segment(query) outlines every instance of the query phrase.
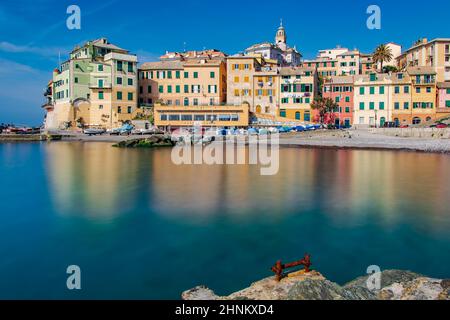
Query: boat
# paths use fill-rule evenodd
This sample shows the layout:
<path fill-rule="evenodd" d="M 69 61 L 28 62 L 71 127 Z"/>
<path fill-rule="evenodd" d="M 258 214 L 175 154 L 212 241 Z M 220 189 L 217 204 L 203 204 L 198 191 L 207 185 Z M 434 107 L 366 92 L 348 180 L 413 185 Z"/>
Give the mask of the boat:
<path fill-rule="evenodd" d="M 86 134 L 90 136 L 95 135 L 101 135 L 105 133 L 106 132 L 105 129 L 97 128 L 88 128 L 83 130 L 83 133 Z"/>

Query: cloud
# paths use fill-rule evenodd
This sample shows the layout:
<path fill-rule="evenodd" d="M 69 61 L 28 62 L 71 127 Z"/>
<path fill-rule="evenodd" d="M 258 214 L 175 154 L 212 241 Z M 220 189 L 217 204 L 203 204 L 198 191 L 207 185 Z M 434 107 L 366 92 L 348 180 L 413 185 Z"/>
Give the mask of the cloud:
<path fill-rule="evenodd" d="M 17 45 L 3 40 L 0 44 L 0 51 L 11 53 L 29 53 L 39 55 L 45 57 L 49 57 L 58 55 L 60 53 L 68 53 L 70 50 L 66 48 L 48 47 L 42 47 L 26 45 Z"/>
<path fill-rule="evenodd" d="M 159 61 L 159 56 L 160 58 L 161 54 L 152 53 L 141 49 L 135 52 L 138 58 L 139 63 L 152 62 Z"/>

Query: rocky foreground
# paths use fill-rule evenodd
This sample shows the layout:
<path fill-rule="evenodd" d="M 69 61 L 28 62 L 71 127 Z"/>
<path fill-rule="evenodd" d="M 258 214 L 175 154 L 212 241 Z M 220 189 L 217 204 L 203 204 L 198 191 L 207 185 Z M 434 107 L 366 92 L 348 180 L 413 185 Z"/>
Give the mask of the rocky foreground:
<path fill-rule="evenodd" d="M 307 274 L 301 271 L 290 275 L 278 283 L 273 276 L 254 283 L 249 287 L 228 296 L 218 296 L 211 290 L 203 285 L 182 293 L 182 300 L 449 300 L 450 286 L 450 280 L 445 280 L 429 278 L 422 275 L 407 271 L 393 270 L 386 270 L 381 273 L 381 289 L 372 291 L 368 289 L 366 284 L 369 276 L 360 277 L 342 286 L 328 280 L 315 270 Z"/>

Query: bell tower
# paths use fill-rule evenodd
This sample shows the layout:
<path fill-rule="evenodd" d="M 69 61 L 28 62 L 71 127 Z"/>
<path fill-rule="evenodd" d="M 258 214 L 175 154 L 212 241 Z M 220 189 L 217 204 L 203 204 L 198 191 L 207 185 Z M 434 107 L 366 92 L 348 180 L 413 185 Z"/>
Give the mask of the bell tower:
<path fill-rule="evenodd" d="M 283 23 L 281 18 L 280 23 L 280 25 L 278 29 L 276 34 L 275 43 L 280 49 L 285 50 L 286 50 L 287 44 L 286 46 L 287 38 L 285 28 L 283 27 Z"/>

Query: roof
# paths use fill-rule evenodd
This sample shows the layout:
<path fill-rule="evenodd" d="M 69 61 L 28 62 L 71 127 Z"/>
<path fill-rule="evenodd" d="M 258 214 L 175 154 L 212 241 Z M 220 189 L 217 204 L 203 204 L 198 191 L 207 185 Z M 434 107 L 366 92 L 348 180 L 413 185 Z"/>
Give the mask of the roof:
<path fill-rule="evenodd" d="M 124 52 L 128 52 L 128 51 L 113 44 L 109 43 L 107 39 L 105 38 L 102 38 L 92 41 L 93 45 L 104 48 L 112 50 L 122 51 Z"/>
<path fill-rule="evenodd" d="M 162 60 L 177 60 L 203 58 L 207 58 L 211 59 L 214 58 L 218 59 L 227 57 L 227 54 L 219 50 L 215 49 L 209 49 L 205 50 L 202 50 L 198 51 L 194 50 L 183 52 L 167 52 L 159 58 Z"/>
<path fill-rule="evenodd" d="M 353 84 L 354 82 L 354 77 L 352 76 L 332 76 L 329 81 L 326 81 L 326 84 Z"/>
<path fill-rule="evenodd" d="M 305 72 L 309 72 L 313 73 L 315 72 L 315 68 L 301 67 L 283 67 L 281 68 L 280 69 L 280 74 L 283 75 L 297 75 Z"/>
<path fill-rule="evenodd" d="M 443 89 L 450 89 L 450 82 L 438 82 L 437 85 L 438 88 Z"/>
<path fill-rule="evenodd" d="M 407 67 L 407 72 L 411 75 L 415 75 L 432 74 L 436 74 L 435 68 L 433 67 L 409 67 L 408 69 Z"/>
<path fill-rule="evenodd" d="M 355 50 L 356 51 L 348 51 L 341 54 L 336 55 L 338 56 L 347 56 L 356 55 L 360 55 L 360 52 Z"/>
<path fill-rule="evenodd" d="M 437 38 L 430 41 L 424 42 L 426 43 L 422 42 L 414 45 L 413 46 L 405 51 L 405 53 L 420 47 L 423 46 L 436 42 L 450 42 L 450 38 Z"/>
<path fill-rule="evenodd" d="M 387 80 L 391 80 L 391 75 L 382 73 L 376 73 L 377 77 L 376 81 L 370 81 L 370 75 L 358 75 L 354 76 L 354 81 L 356 85 L 356 82 L 377 82 Z"/>
<path fill-rule="evenodd" d="M 183 69 L 183 63 L 180 61 L 160 61 L 158 62 L 151 62 L 143 63 L 140 67 L 141 70 L 179 70 Z"/>

